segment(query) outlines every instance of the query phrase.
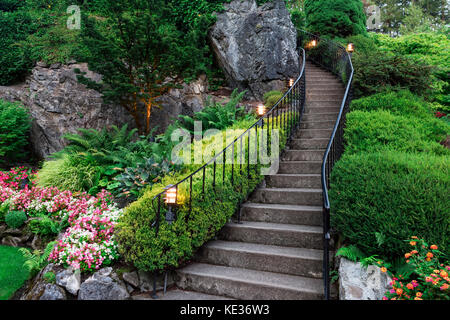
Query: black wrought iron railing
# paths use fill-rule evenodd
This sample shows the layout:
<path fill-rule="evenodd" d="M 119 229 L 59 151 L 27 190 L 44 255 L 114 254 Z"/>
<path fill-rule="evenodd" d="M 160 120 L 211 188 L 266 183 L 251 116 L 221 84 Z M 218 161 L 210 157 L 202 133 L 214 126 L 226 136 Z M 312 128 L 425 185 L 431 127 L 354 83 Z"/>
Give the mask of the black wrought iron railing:
<path fill-rule="evenodd" d="M 305 31 L 300 34 L 301 42 L 306 50 L 309 60 L 318 65 L 328 70 L 340 78 L 345 87 L 345 91 L 339 111 L 339 113 L 323 158 L 321 173 L 321 177 L 323 194 L 323 247 L 324 251 L 323 264 L 324 293 L 327 300 L 330 298 L 330 278 L 329 280 L 330 269 L 329 252 L 331 236 L 330 217 L 330 202 L 328 192 L 330 185 L 330 174 L 335 164 L 340 158 L 344 150 L 344 146 L 343 135 L 346 121 L 346 117 L 352 98 L 352 86 L 354 71 L 351 59 L 351 55 L 345 47 L 331 40 L 325 39 Z"/>
<path fill-rule="evenodd" d="M 272 139 L 277 134 L 281 140 L 277 152 L 279 154 L 283 146 L 287 144 L 295 131 L 299 128 L 305 105 L 306 84 L 305 77 L 305 50 L 300 47 L 299 52 L 300 59 L 299 63 L 300 67 L 298 78 L 290 81 L 289 88 L 276 104 L 261 116 L 257 121 L 225 147 L 222 151 L 215 154 L 209 160 L 183 179 L 172 185 L 168 186 L 166 190 L 154 196 L 151 203 L 155 212 L 155 219 L 152 227 L 155 231 L 155 235 L 157 238 L 162 224 L 172 223 L 180 217 L 177 213 L 183 212 L 184 223 L 189 224 L 189 220 L 194 219 L 196 205 L 201 206 L 202 202 L 207 204 L 210 198 L 219 199 L 227 194 L 221 194 L 225 185 L 232 188 L 235 193 L 246 193 L 245 197 L 252 191 L 250 187 L 256 186 L 255 182 L 261 180 L 260 168 L 267 166 L 258 155 L 259 148 L 272 145 Z M 238 208 L 236 220 L 240 222 L 240 212 Z M 251 186 L 244 190 L 243 185 Z"/>

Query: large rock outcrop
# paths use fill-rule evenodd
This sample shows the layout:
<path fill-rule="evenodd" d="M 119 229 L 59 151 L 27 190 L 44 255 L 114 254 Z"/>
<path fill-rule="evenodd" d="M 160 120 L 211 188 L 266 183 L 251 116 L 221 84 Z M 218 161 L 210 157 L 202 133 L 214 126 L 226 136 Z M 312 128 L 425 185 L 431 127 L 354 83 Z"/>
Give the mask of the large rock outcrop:
<path fill-rule="evenodd" d="M 265 92 L 274 89 L 282 89 L 285 84 L 285 79 L 297 77 L 299 69 L 299 60 L 297 48 L 296 30 L 292 22 L 284 0 L 274 0 L 261 6 L 257 5 L 255 0 L 235 0 L 230 3 L 224 5 L 225 11 L 217 15 L 217 20 L 211 31 L 209 36 L 215 55 L 229 82 L 230 86 L 238 88 L 242 90 L 247 89 L 254 98 L 260 99 Z"/>
<path fill-rule="evenodd" d="M 28 108 L 33 119 L 31 134 L 31 142 L 34 153 L 39 157 L 44 158 L 52 153 L 60 150 L 66 145 L 62 136 L 66 133 L 76 133 L 78 128 L 88 128 L 101 129 L 106 126 L 115 125 L 121 126 L 126 123 L 132 124 L 132 118 L 119 106 L 104 104 L 100 93 L 78 82 L 76 72 L 86 72 L 85 76 L 96 82 L 101 81 L 101 76 L 90 71 L 85 63 L 81 64 L 74 63 L 69 65 L 54 64 L 50 66 L 39 62 L 27 78 L 25 83 L 16 86 L 0 87 L 0 98 L 9 101 L 18 101 Z"/>

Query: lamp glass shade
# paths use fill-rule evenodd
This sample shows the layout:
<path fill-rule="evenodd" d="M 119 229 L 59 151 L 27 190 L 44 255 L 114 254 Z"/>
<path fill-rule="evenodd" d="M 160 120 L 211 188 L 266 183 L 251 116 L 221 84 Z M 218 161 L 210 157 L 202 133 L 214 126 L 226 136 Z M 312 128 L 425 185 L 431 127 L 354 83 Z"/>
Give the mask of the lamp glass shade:
<path fill-rule="evenodd" d="M 167 188 L 165 200 L 166 204 L 176 204 L 177 200 L 177 189 L 176 187 L 172 187 L 168 189 Z"/>
<path fill-rule="evenodd" d="M 265 109 L 264 105 L 258 105 L 257 109 L 257 113 L 260 117 L 261 116 L 265 114 Z"/>

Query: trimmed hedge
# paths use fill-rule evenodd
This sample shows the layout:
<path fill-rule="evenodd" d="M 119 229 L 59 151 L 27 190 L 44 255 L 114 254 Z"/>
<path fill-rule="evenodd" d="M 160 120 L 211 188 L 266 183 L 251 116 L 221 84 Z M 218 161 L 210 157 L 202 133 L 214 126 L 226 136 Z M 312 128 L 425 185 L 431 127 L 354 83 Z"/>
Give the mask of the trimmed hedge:
<path fill-rule="evenodd" d="M 196 250 L 213 237 L 227 222 L 236 211 L 240 204 L 257 186 L 265 177 L 259 174 L 261 166 L 251 165 L 250 179 L 247 178 L 247 165 L 242 163 L 242 176 L 239 164 L 234 166 L 234 183 L 231 185 L 231 165 L 225 165 L 225 179 L 223 179 L 223 165 L 218 164 L 216 168 L 216 189 L 212 188 L 213 172 L 213 165 L 208 166 L 205 173 L 205 198 L 202 197 L 202 188 L 203 184 L 201 172 L 194 176 L 192 186 L 192 210 L 189 214 L 189 180 L 179 185 L 177 215 L 176 221 L 169 225 L 164 219 L 167 209 L 163 199 L 161 199 L 161 216 L 159 234 L 156 238 L 155 228 L 151 226 L 156 220 L 157 202 L 152 202 L 153 197 L 163 191 L 166 186 L 176 183 L 186 177 L 201 165 L 194 165 L 186 166 L 183 171 L 175 172 L 164 177 L 161 182 L 144 192 L 143 196 L 126 208 L 116 228 L 116 238 L 119 244 L 119 251 L 126 261 L 133 264 L 139 269 L 150 271 L 169 269 L 178 267 L 192 257 Z M 280 131 L 280 149 L 284 147 L 286 140 L 284 134 Z M 204 151 L 208 144 L 215 143 L 207 138 L 203 143 Z M 248 151 L 247 146 L 244 146 L 244 160 Z"/>
<path fill-rule="evenodd" d="M 347 115 L 347 122 L 344 137 L 346 144 L 346 153 L 351 154 L 362 152 L 369 152 L 378 151 L 385 148 L 399 151 L 410 152 L 427 152 L 439 155 L 450 155 L 450 150 L 441 145 L 440 142 L 445 140 L 450 131 L 450 125 L 441 120 L 430 118 L 421 119 L 417 117 L 411 117 L 392 114 L 390 111 L 353 111 Z"/>
<path fill-rule="evenodd" d="M 413 235 L 424 238 L 430 243 L 437 244 L 442 252 L 447 252 L 450 247 L 450 198 L 448 194 L 450 187 L 450 158 L 446 156 L 437 156 L 426 154 L 411 154 L 392 151 L 386 151 L 381 153 L 346 155 L 336 164 L 331 176 L 330 202 L 332 206 L 331 222 L 334 229 L 342 234 L 348 242 L 355 244 L 367 254 L 375 254 L 387 259 L 392 260 L 410 250 L 410 246 L 404 241 Z"/>

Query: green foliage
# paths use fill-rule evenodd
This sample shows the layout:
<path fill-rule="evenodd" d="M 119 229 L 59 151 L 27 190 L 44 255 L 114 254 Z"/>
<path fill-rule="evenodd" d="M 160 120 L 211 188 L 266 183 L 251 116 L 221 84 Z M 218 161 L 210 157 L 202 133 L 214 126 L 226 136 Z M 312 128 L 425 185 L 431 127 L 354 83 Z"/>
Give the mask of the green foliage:
<path fill-rule="evenodd" d="M 26 155 L 26 151 L 24 149 L 28 144 L 28 137 L 31 124 L 31 120 L 27 110 L 15 103 L 12 103 L 0 100 L 0 164 L 11 161 L 23 159 Z"/>
<path fill-rule="evenodd" d="M 269 108 L 273 106 L 282 98 L 284 94 L 280 91 L 275 90 L 267 92 L 266 92 L 263 97 L 264 102 L 265 106 Z"/>
<path fill-rule="evenodd" d="M 431 76 L 434 69 L 433 67 L 416 58 L 389 52 L 374 48 L 372 50 L 364 51 L 355 50 L 353 57 L 353 65 L 355 70 L 354 79 L 354 92 L 356 97 L 361 97 L 376 93 L 390 89 L 400 90 L 401 89 L 408 89 L 414 93 L 424 95 L 431 92 L 432 86 Z"/>
<path fill-rule="evenodd" d="M 306 26 L 309 31 L 316 34 L 332 36 L 339 36 L 344 37 L 352 35 L 362 34 L 366 34 L 366 18 L 363 9 L 363 3 L 359 0 L 305 0 L 304 4 L 306 16 Z"/>
<path fill-rule="evenodd" d="M 37 181 L 37 185 L 41 187 L 56 187 L 61 190 L 82 191 L 88 191 L 94 186 L 99 168 L 86 161 L 81 161 L 77 158 L 66 155 L 58 159 L 44 162 L 42 169 L 38 171 Z"/>
<path fill-rule="evenodd" d="M 17 290 L 21 288 L 29 276 L 28 270 L 23 267 L 24 259 L 18 248 L 0 245 L 0 300 L 6 300 L 10 299 Z"/>
<path fill-rule="evenodd" d="M 19 250 L 22 254 L 25 260 L 23 265 L 28 271 L 31 277 L 35 276 L 36 274 L 48 264 L 48 259 L 52 250 L 57 243 L 57 240 L 52 242 L 48 243 L 46 247 L 43 252 L 39 250 L 35 250 L 32 252 L 26 248 L 20 248 Z"/>
<path fill-rule="evenodd" d="M 448 235 L 450 219 L 448 191 L 450 187 L 450 162 L 448 156 L 436 156 L 429 154 L 411 154 L 392 151 L 386 151 L 379 153 L 360 153 L 352 155 L 345 155 L 335 166 L 332 172 L 330 194 L 332 227 L 347 239 L 349 243 L 355 244 L 368 255 L 377 254 L 391 261 L 409 249 L 403 240 L 411 235 L 416 235 L 427 239 L 441 247 L 444 253 L 449 246 L 450 242 Z M 384 238 L 380 246 L 378 241 L 380 236 Z"/>
<path fill-rule="evenodd" d="M 347 115 L 347 127 L 344 134 L 344 138 L 346 142 L 346 153 L 351 154 L 361 152 L 368 152 L 379 151 L 386 148 L 393 150 L 408 152 L 425 152 L 440 155 L 450 155 L 449 150 L 442 146 L 440 142 L 445 140 L 450 131 L 450 126 L 444 122 L 437 119 L 429 118 L 419 118 L 407 116 L 395 115 L 388 111 L 353 111 Z"/>
<path fill-rule="evenodd" d="M 48 283 L 55 283 L 56 281 L 56 276 L 54 272 L 50 271 L 48 272 L 47 272 L 43 275 L 43 279 Z"/>
<path fill-rule="evenodd" d="M 168 161 L 164 161 L 161 163 L 156 162 L 153 158 L 148 158 L 142 163 L 140 163 L 135 167 L 126 168 L 123 173 L 120 174 L 113 179 L 118 183 L 113 185 L 113 190 L 117 190 L 116 193 L 133 201 L 137 199 L 143 189 L 160 181 L 161 178 L 170 172 L 173 167 Z"/>
<path fill-rule="evenodd" d="M 3 223 L 5 220 L 5 216 L 9 211 L 9 206 L 6 202 L 0 204 L 0 223 Z"/>
<path fill-rule="evenodd" d="M 63 228 L 62 224 L 50 218 L 46 215 L 41 215 L 36 218 L 31 220 L 30 221 L 29 226 L 31 231 L 35 234 L 48 238 L 55 236 L 59 234 Z"/>
<path fill-rule="evenodd" d="M 407 90 L 402 90 L 400 91 L 391 91 L 383 92 L 352 101 L 351 107 L 351 111 L 374 111 L 381 110 L 390 111 L 392 114 L 406 116 L 413 116 L 421 118 L 429 118 L 433 117 L 432 110 L 435 109 L 433 105 L 427 102 L 420 97 Z"/>
<path fill-rule="evenodd" d="M 187 130 L 192 134 L 194 134 L 194 124 L 196 120 L 202 123 L 202 133 L 210 129 L 215 129 L 222 130 L 232 125 L 238 121 L 246 117 L 252 117 L 245 113 L 245 108 L 241 106 L 238 106 L 246 91 L 239 93 L 236 88 L 230 97 L 230 101 L 225 104 L 214 102 L 209 98 L 204 109 L 200 112 L 196 112 L 193 117 L 181 115 L 179 117 L 178 126 Z"/>
<path fill-rule="evenodd" d="M 5 216 L 5 222 L 9 227 L 13 229 L 17 229 L 24 225 L 24 224 L 27 220 L 27 216 L 25 212 L 21 211 L 9 211 Z"/>
<path fill-rule="evenodd" d="M 360 261 L 361 259 L 365 258 L 365 255 L 357 246 L 353 245 L 347 245 L 349 246 L 344 246 L 338 249 L 337 253 L 336 251 L 336 256 L 341 256 L 351 261 L 356 262 Z"/>

